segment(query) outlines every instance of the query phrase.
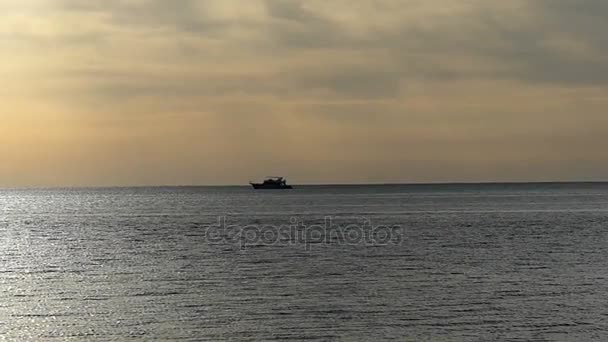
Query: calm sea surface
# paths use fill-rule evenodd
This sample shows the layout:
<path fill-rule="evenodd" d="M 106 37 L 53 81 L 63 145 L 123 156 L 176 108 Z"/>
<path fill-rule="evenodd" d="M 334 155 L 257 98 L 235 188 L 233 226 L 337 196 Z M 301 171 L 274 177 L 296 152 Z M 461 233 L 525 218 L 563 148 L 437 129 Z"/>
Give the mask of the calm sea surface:
<path fill-rule="evenodd" d="M 0 190 L 0 340 L 15 341 L 94 340 L 281 341 L 608 341 L 608 184 L 573 184 L 365 186 L 302 186 L 292 191 L 258 192 L 242 187 Z"/>

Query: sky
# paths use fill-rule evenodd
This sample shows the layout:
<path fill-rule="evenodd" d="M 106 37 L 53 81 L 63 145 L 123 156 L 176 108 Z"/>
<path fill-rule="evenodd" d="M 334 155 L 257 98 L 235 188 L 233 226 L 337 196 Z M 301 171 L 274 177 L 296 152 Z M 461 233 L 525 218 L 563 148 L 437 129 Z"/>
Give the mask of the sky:
<path fill-rule="evenodd" d="M 269 175 L 286 175 L 292 183 L 385 183 L 608 180 L 608 1 L 597 0 L 170 0 L 1 0 L 0 13 L 0 187 L 242 184 Z"/>

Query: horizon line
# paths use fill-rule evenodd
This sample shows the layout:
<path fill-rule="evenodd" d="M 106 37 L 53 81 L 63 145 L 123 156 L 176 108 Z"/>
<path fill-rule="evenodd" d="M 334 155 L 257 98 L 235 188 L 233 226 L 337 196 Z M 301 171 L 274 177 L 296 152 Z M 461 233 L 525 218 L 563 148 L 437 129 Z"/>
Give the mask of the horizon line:
<path fill-rule="evenodd" d="M 438 182 L 381 182 L 359 183 L 311 183 L 291 184 L 292 186 L 297 187 L 332 186 L 433 186 L 442 185 L 446 186 L 459 185 L 524 185 L 537 184 L 541 185 L 562 184 L 607 184 L 608 180 L 573 180 L 569 181 L 565 180 L 548 181 L 460 181 Z M 237 188 L 241 187 L 245 188 L 252 187 L 248 184 L 189 184 L 175 185 L 159 184 L 157 185 L 86 185 L 44 186 L 46 185 L 33 186 L 0 187 L 0 190 L 38 190 L 69 189 L 106 189 L 129 188 L 212 188 L 230 187 Z"/>

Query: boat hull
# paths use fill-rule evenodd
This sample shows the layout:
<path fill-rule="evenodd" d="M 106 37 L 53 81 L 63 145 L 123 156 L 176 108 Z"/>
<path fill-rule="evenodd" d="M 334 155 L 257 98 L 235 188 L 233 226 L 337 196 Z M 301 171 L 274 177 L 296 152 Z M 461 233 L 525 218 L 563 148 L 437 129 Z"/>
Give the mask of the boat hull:
<path fill-rule="evenodd" d="M 251 185 L 254 189 L 259 190 L 282 190 L 293 189 L 293 187 L 289 185 L 273 184 L 269 184 L 251 183 Z"/>

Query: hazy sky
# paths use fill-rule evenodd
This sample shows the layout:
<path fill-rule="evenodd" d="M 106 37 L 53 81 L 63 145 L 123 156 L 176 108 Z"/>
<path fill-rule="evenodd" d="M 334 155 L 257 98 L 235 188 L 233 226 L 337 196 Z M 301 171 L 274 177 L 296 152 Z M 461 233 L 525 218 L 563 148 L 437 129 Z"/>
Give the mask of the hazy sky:
<path fill-rule="evenodd" d="M 171 184 L 238 184 L 267 175 L 287 175 L 293 183 L 566 180 L 608 180 L 608 1 L 602 0 L 90 0 L 0 0 L 0 186 L 128 185 Z"/>

